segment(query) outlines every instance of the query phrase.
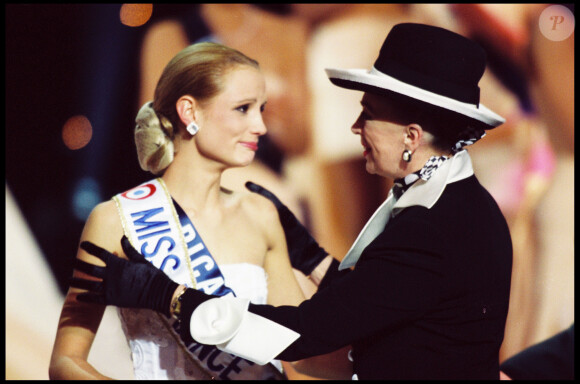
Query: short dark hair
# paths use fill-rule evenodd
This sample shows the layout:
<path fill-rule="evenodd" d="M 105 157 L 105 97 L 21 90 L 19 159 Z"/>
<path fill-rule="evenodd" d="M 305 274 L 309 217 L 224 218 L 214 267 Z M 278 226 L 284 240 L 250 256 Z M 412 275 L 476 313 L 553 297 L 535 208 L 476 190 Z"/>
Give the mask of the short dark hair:
<path fill-rule="evenodd" d="M 450 150 L 459 140 L 467 138 L 475 130 L 485 130 L 484 124 L 468 118 L 458 113 L 397 93 L 386 90 L 381 90 L 380 95 L 386 98 L 386 101 L 389 105 L 389 117 L 393 122 L 404 125 L 416 123 L 422 127 L 422 129 L 432 134 L 434 138 L 432 145 L 437 148 L 443 150 Z"/>

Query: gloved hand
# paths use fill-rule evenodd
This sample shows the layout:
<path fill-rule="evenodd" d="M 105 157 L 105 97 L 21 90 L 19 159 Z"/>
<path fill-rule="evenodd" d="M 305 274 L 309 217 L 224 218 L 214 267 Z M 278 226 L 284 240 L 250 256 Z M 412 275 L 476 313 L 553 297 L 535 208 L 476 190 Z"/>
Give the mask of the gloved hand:
<path fill-rule="evenodd" d="M 170 279 L 167 275 L 147 261 L 138 251 L 133 248 L 127 237 L 123 235 L 121 242 L 124 252 L 131 261 L 121 258 L 90 242 L 85 241 L 81 243 L 80 247 L 89 253 L 99 258 L 105 262 L 105 267 L 98 266 L 76 259 L 75 268 L 94 277 L 101 278 L 103 281 L 92 281 L 73 277 L 70 281 L 70 285 L 74 287 L 88 290 L 90 292 L 78 294 L 78 301 L 90 302 L 121 307 L 152 309 L 169 316 L 171 300 L 176 289 L 179 285 Z"/>
<path fill-rule="evenodd" d="M 282 226 L 284 230 L 292 267 L 300 271 L 308 277 L 316 267 L 328 254 L 315 240 L 289 209 L 271 192 L 261 186 L 251 182 L 246 182 L 245 187 L 252 192 L 257 193 L 267 198 L 276 206 Z"/>

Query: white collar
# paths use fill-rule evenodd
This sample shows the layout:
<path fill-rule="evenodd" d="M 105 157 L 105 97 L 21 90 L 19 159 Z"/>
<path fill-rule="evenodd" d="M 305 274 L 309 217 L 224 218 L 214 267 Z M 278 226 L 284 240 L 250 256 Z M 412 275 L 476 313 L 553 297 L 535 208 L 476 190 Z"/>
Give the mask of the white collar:
<path fill-rule="evenodd" d="M 446 161 L 436 170 L 431 178 L 426 181 L 422 179 L 418 180 L 406 191 L 403 194 L 393 207 L 393 214 L 395 215 L 404 208 L 411 206 L 420 205 L 429 209 L 435 204 L 443 192 L 447 184 L 467 178 L 474 174 L 471 160 L 467 150 L 462 150 L 454 155 L 450 160 Z"/>
<path fill-rule="evenodd" d="M 430 208 L 434 205 L 441 195 L 447 184 L 467 178 L 474 174 L 470 157 L 466 150 L 463 150 L 454 155 L 450 160 L 444 162 L 433 174 L 431 178 L 427 181 L 421 179 L 415 182 L 401 197 L 394 205 L 394 197 L 391 189 L 387 198 L 370 218 L 345 256 L 339 266 L 339 271 L 354 266 L 358 260 L 362 252 L 384 229 L 389 219 L 406 207 L 417 205 L 421 205 Z"/>

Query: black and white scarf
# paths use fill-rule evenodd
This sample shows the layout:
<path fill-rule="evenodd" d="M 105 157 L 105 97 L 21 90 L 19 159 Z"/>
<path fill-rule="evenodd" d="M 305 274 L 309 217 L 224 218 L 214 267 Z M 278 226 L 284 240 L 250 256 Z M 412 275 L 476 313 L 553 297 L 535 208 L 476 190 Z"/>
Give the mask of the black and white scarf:
<path fill-rule="evenodd" d="M 430 178 L 437 168 L 444 162 L 450 158 L 446 156 L 432 156 L 419 171 L 413 173 L 399 179 L 394 179 L 393 192 L 396 199 L 399 199 L 403 193 L 411 187 L 417 180 L 422 179 L 426 181 Z M 470 128 L 462 134 L 462 138 L 453 146 L 451 150 L 454 155 L 464 149 L 465 146 L 471 145 L 485 136 L 486 134 L 485 130 L 478 128 Z"/>
<path fill-rule="evenodd" d="M 468 127 L 461 135 L 459 139 L 455 145 L 451 149 L 453 154 L 457 153 L 462 150 L 466 146 L 471 145 L 485 136 L 486 132 L 481 128 Z"/>
<path fill-rule="evenodd" d="M 393 193 L 396 199 L 399 199 L 403 193 L 411 187 L 414 183 L 420 179 L 422 179 L 426 181 L 430 179 L 432 175 L 449 157 L 445 156 L 431 156 L 425 164 L 421 169 L 402 178 L 396 179 L 395 178 L 393 188 Z"/>

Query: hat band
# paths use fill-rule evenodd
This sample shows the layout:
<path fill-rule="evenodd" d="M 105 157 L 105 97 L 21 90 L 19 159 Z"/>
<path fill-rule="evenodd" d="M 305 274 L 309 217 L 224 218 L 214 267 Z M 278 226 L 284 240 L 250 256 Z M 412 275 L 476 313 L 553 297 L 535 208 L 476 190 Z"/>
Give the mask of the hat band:
<path fill-rule="evenodd" d="M 401 81 L 383 73 L 373 67 L 369 70 L 365 69 L 351 69 L 347 70 L 328 68 L 325 70 L 331 82 L 336 85 L 343 88 L 367 92 L 380 94 L 384 92 L 395 92 L 441 108 L 447 109 L 483 123 L 491 129 L 504 123 L 505 119 L 489 109 L 483 104 L 476 105 L 469 103 L 465 103 L 412 85 Z"/>
<path fill-rule="evenodd" d="M 392 60 L 384 60 L 380 63 L 375 63 L 375 70 L 408 84 L 461 102 L 472 104 L 478 107 L 480 100 L 480 88 L 476 85 L 467 87 L 460 84 L 450 82 L 415 71 L 407 66 L 402 65 Z"/>

